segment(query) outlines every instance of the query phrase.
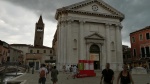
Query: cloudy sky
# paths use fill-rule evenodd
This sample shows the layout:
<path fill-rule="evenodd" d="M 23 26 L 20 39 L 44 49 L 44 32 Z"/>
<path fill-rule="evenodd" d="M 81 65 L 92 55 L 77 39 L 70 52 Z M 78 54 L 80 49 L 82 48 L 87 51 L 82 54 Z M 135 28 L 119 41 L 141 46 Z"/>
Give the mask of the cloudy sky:
<path fill-rule="evenodd" d="M 52 41 L 54 34 L 56 30 L 57 21 L 54 18 L 54 14 L 55 16 L 56 9 L 82 1 L 84 0 L 0 0 L 0 40 L 6 41 L 6 42 L 10 44 L 14 43 L 25 44 L 32 44 L 33 46 L 34 40 L 34 36 L 35 24 L 38 20 L 40 15 L 42 14 L 44 23 L 46 23 L 45 24 L 44 45 L 47 46 L 51 47 L 52 45 Z M 124 45 L 129 45 L 130 47 L 129 33 L 133 32 L 134 31 L 145 27 L 150 25 L 150 9 L 149 11 L 150 5 L 149 6 L 150 0 L 102 0 L 104 1 L 124 14 L 125 14 L 125 18 L 123 22 L 122 23 L 123 27 L 122 32 L 122 40 Z"/>

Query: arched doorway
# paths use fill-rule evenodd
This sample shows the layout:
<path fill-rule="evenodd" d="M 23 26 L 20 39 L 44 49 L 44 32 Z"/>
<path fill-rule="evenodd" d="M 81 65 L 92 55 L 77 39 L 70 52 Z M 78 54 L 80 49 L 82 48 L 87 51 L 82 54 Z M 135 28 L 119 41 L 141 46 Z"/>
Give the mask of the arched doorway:
<path fill-rule="evenodd" d="M 90 60 L 93 60 L 94 62 L 94 69 L 97 70 L 95 69 L 100 69 L 100 49 L 98 45 L 94 44 L 90 46 Z"/>

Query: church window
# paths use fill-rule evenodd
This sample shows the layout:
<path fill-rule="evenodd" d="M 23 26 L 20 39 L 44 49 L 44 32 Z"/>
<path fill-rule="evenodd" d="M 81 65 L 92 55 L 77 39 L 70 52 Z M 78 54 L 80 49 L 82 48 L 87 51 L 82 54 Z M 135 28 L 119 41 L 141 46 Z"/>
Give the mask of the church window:
<path fill-rule="evenodd" d="M 111 42 L 111 50 L 115 50 L 114 43 L 115 42 Z"/>
<path fill-rule="evenodd" d="M 96 44 L 93 44 L 90 48 L 90 52 L 93 53 L 99 53 L 100 51 L 99 45 L 98 47 Z"/>
<path fill-rule="evenodd" d="M 74 39 L 74 50 L 78 49 L 77 48 L 77 41 L 78 40 Z"/>

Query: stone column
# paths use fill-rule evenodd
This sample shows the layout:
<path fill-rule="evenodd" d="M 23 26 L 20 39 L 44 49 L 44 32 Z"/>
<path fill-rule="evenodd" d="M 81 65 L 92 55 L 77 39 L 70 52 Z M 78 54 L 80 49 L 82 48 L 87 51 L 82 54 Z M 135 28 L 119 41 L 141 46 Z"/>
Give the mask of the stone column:
<path fill-rule="evenodd" d="M 101 64 L 102 62 L 101 67 L 103 69 L 105 69 L 105 65 L 107 61 L 106 62 L 107 57 L 106 54 L 106 50 L 104 44 L 102 44 L 101 49 L 102 53 L 101 51 L 101 62 L 102 60 Z M 106 45 L 106 44 L 105 43 L 105 45 Z"/>
<path fill-rule="evenodd" d="M 61 63 L 60 58 L 61 57 L 60 54 L 61 56 L 60 48 L 61 41 L 60 36 L 60 22 L 57 27 L 57 32 L 58 36 L 57 34 L 58 42 L 57 48 L 58 50 L 57 62 L 57 66 L 58 70 L 62 69 L 60 67 L 60 61 Z"/>
<path fill-rule="evenodd" d="M 65 33 L 64 32 L 65 26 L 64 28 L 65 22 L 63 20 L 61 24 L 61 30 L 60 28 L 61 32 L 61 59 L 62 63 L 61 61 L 63 67 L 64 64 L 65 66 L 65 57 L 64 52 L 65 54 L 64 49 L 65 51 L 64 47 L 65 49 L 64 42 L 65 38 L 64 40 L 65 36 Z"/>
<path fill-rule="evenodd" d="M 101 59 L 102 55 L 101 57 L 102 53 L 102 44 L 100 43 L 96 44 L 98 45 L 100 50 L 99 55 L 99 67 L 97 68 L 101 69 L 102 65 L 101 62 L 102 64 L 102 59 L 101 61 L 102 57 Z"/>
<path fill-rule="evenodd" d="M 67 34 L 66 39 L 67 37 L 67 45 L 66 43 L 67 47 L 67 58 L 66 56 L 67 60 L 67 62 L 70 66 L 71 64 L 71 58 L 72 54 L 71 56 L 72 49 L 71 42 L 71 21 L 69 19 L 67 26 Z"/>
<path fill-rule="evenodd" d="M 66 26 L 66 21 L 64 21 L 63 25 L 64 23 L 63 28 L 63 34 L 64 32 L 63 39 L 64 39 L 63 42 L 63 51 L 64 57 L 63 59 L 64 61 L 65 66 L 67 62 L 67 56 L 66 58 L 67 54 L 67 43 L 66 45 L 67 41 L 66 43 L 67 39 L 67 37 L 66 39 L 67 35 L 66 31 L 67 33 Z"/>
<path fill-rule="evenodd" d="M 121 30 L 121 26 L 120 25 L 116 25 L 116 56 L 117 66 L 117 70 L 121 70 L 121 69 L 123 62 L 122 48 L 122 43 Z"/>
<path fill-rule="evenodd" d="M 106 43 L 106 62 L 110 63 L 111 62 L 110 59 L 111 61 L 110 52 L 110 24 L 106 23 L 105 25 L 106 29 L 106 41 L 105 39 Z"/>
<path fill-rule="evenodd" d="M 83 38 L 84 32 L 84 28 L 83 30 L 84 26 L 84 21 L 80 21 L 79 34 L 79 60 L 84 60 L 84 56 L 83 56 L 85 52 L 84 51 L 84 36 Z"/>

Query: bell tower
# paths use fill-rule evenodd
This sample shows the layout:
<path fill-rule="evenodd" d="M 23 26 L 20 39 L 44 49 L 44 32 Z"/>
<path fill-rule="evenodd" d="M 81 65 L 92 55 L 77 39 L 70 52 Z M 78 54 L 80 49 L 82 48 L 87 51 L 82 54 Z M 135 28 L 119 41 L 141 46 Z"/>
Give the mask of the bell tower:
<path fill-rule="evenodd" d="M 44 24 L 42 18 L 42 17 L 41 15 L 38 21 L 35 26 L 35 33 L 34 42 L 34 46 L 43 46 L 43 40 L 44 36 L 43 38 L 44 34 Z"/>

